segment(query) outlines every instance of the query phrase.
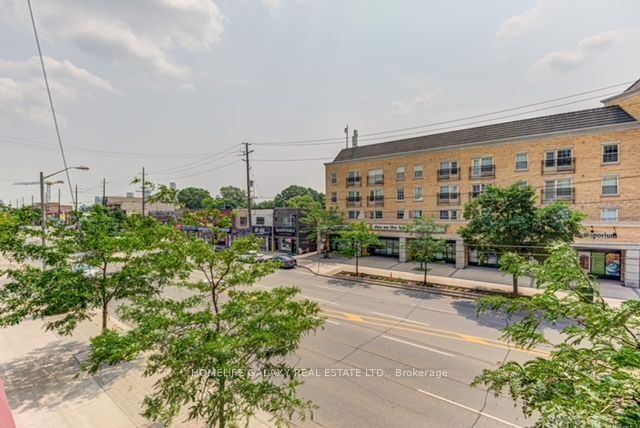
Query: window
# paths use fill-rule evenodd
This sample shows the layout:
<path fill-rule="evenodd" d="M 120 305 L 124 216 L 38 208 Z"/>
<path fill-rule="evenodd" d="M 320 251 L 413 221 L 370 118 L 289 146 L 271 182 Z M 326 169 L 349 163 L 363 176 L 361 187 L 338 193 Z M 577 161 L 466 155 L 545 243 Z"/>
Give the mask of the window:
<path fill-rule="evenodd" d="M 348 194 L 347 201 L 347 205 L 350 206 L 360 206 L 361 202 L 361 196 L 359 191 L 349 191 Z"/>
<path fill-rule="evenodd" d="M 256 217 L 256 225 L 260 225 L 261 226 L 265 224 L 265 217 Z"/>
<path fill-rule="evenodd" d="M 375 210 L 377 211 L 370 211 L 369 214 L 369 218 L 372 219 L 382 219 L 383 217 L 383 211 Z"/>
<path fill-rule="evenodd" d="M 518 183 L 521 189 L 525 189 L 525 188 L 529 187 L 529 185 L 528 181 L 524 180 L 520 180 Z"/>
<path fill-rule="evenodd" d="M 369 203 L 370 205 L 379 206 L 383 206 L 384 204 L 384 194 L 383 189 L 375 189 L 370 191 L 369 199 Z"/>
<path fill-rule="evenodd" d="M 452 185 L 450 186 L 440 186 L 440 191 L 438 195 L 438 204 L 446 204 L 455 203 L 459 200 L 458 185 Z"/>
<path fill-rule="evenodd" d="M 402 220 L 404 220 L 406 217 L 406 211 L 404 210 L 397 210 L 397 219 Z"/>
<path fill-rule="evenodd" d="M 575 163 L 573 157 L 573 153 L 572 149 L 559 149 L 561 150 L 549 151 L 545 152 L 544 169 L 551 169 L 568 171 L 573 171 L 575 168 Z"/>
<path fill-rule="evenodd" d="M 495 177 L 495 166 L 493 157 L 483 157 L 483 158 L 472 159 L 471 176 L 475 178 L 480 177 Z"/>
<path fill-rule="evenodd" d="M 603 152 L 602 163 L 606 164 L 613 163 L 619 163 L 619 144 L 615 143 L 616 144 L 607 144 L 603 145 Z"/>
<path fill-rule="evenodd" d="M 396 199 L 399 201 L 404 201 L 405 199 L 405 193 L 404 188 L 398 188 L 397 190 L 397 194 Z"/>
<path fill-rule="evenodd" d="M 399 180 L 404 180 L 405 178 L 405 168 L 404 166 L 400 166 L 396 168 L 396 179 Z"/>
<path fill-rule="evenodd" d="M 455 179 L 459 177 L 459 167 L 457 161 L 440 161 L 440 167 L 438 171 L 438 180 L 446 180 L 454 178 Z"/>
<path fill-rule="evenodd" d="M 520 153 L 516 154 L 516 170 L 521 171 L 528 170 L 528 153 Z"/>
<path fill-rule="evenodd" d="M 348 211 L 348 218 L 351 219 L 359 219 L 360 217 L 360 211 Z"/>
<path fill-rule="evenodd" d="M 601 211 L 601 220 L 604 221 L 610 222 L 614 222 L 618 221 L 618 208 L 603 208 Z"/>
<path fill-rule="evenodd" d="M 474 198 L 478 196 L 485 190 L 486 186 L 485 184 L 473 184 L 472 187 L 471 198 Z"/>
<path fill-rule="evenodd" d="M 439 213 L 439 218 L 442 220 L 457 220 L 458 218 L 458 211 L 456 210 L 440 210 Z"/>
<path fill-rule="evenodd" d="M 423 201 L 423 196 L 424 198 L 423 192 L 423 188 L 421 187 L 416 187 L 414 190 L 414 200 L 419 201 Z"/>
<path fill-rule="evenodd" d="M 613 175 L 611 176 L 604 176 L 602 182 L 602 196 L 609 196 L 618 195 L 619 190 L 618 187 L 618 176 Z"/>
<path fill-rule="evenodd" d="M 545 181 L 545 185 L 543 191 L 543 202 L 552 202 L 557 200 L 572 201 L 574 200 L 574 190 L 572 186 L 572 179 L 559 179 L 557 180 L 549 180 Z"/>
<path fill-rule="evenodd" d="M 337 193 L 338 192 L 332 192 L 331 195 L 331 202 L 333 203 L 337 203 L 338 198 Z"/>
<path fill-rule="evenodd" d="M 247 217 L 242 216 L 238 219 L 240 220 L 240 225 L 242 226 L 246 226 L 247 224 Z"/>
<path fill-rule="evenodd" d="M 368 185 L 379 185 L 384 184 L 384 173 L 383 169 L 373 169 L 368 171 Z"/>
<path fill-rule="evenodd" d="M 283 219 L 283 225 L 286 226 L 294 226 L 295 221 L 293 220 L 297 217 L 296 216 L 295 214 L 291 214 Z"/>
<path fill-rule="evenodd" d="M 337 173 L 331 173 L 331 184 L 333 185 L 337 185 L 338 181 L 338 178 Z"/>
<path fill-rule="evenodd" d="M 422 218 L 423 216 L 423 210 L 414 210 L 413 213 L 414 218 Z"/>
<path fill-rule="evenodd" d="M 360 186 L 361 184 L 361 179 L 360 172 L 358 171 L 349 171 L 347 177 L 347 186 L 349 187 L 353 187 Z"/>
<path fill-rule="evenodd" d="M 418 179 L 422 179 L 424 176 L 424 166 L 421 164 L 414 166 L 414 178 Z"/>

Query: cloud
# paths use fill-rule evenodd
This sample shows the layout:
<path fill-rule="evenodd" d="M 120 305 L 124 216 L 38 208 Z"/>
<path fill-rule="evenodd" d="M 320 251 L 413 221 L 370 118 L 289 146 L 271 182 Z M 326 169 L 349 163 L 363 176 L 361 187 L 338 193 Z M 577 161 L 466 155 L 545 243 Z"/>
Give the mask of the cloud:
<path fill-rule="evenodd" d="M 390 109 L 388 113 L 393 116 L 403 116 L 415 114 L 417 113 L 435 97 L 435 93 L 430 93 L 425 95 L 417 96 L 410 101 L 394 100 L 390 103 Z"/>
<path fill-rule="evenodd" d="M 40 66 L 39 58 L 35 56 L 25 61 L 10 61 L 0 60 L 0 108 L 1 116 L 14 117 L 27 117 L 33 121 L 45 124 L 51 124 L 51 117 Z M 119 94 L 108 81 L 91 73 L 85 69 L 76 66 L 67 60 L 59 61 L 49 57 L 44 57 L 45 64 L 53 97 L 57 105 L 62 105 L 76 101 L 83 97 L 92 97 L 97 92 L 105 92 L 113 94 Z"/>
<path fill-rule="evenodd" d="M 496 34 L 497 40 L 506 41 L 511 41 L 533 28 L 540 20 L 542 18 L 544 9 L 550 2 L 550 0 L 538 0 L 531 8 L 520 14 L 510 17 L 501 24 Z"/>
<path fill-rule="evenodd" d="M 66 40 L 87 53 L 107 59 L 117 64 L 126 63 L 141 64 L 158 75 L 179 80 L 187 79 L 191 71 L 188 66 L 179 62 L 174 56 L 177 50 L 206 51 L 221 39 L 226 21 L 219 8 L 210 0 L 111 0 L 107 2 L 100 0 L 59 0 L 55 2 L 38 2 L 34 12 L 41 29 L 41 36 L 48 41 Z M 0 0 L 0 3 L 13 2 L 13 10 L 25 14 L 24 7 L 20 8 L 21 0 Z M 16 19 L 4 19 L 15 23 Z"/>
<path fill-rule="evenodd" d="M 555 51 L 546 54 L 532 65 L 532 72 L 539 74 L 553 72 L 563 72 L 573 70 L 581 66 L 588 61 L 602 52 L 637 32 L 637 30 L 625 30 L 608 31 L 595 35 L 583 38 L 573 50 Z"/>

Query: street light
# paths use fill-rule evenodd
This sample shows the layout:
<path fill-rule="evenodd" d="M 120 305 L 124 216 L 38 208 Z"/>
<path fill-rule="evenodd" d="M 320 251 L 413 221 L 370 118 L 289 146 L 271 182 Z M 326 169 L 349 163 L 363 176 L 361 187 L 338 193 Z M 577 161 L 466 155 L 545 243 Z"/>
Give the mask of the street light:
<path fill-rule="evenodd" d="M 71 169 L 75 169 L 85 171 L 89 170 L 89 168 L 85 166 L 77 166 L 73 167 L 68 167 L 54 173 L 46 175 L 41 171 L 39 175 L 40 190 L 41 204 L 41 215 L 42 237 L 42 246 L 44 250 L 46 243 L 46 224 L 47 218 L 45 196 L 44 186 L 45 184 L 45 180 L 52 177 L 56 175 L 67 171 Z M 43 271 L 46 267 L 46 261 L 43 257 Z"/>

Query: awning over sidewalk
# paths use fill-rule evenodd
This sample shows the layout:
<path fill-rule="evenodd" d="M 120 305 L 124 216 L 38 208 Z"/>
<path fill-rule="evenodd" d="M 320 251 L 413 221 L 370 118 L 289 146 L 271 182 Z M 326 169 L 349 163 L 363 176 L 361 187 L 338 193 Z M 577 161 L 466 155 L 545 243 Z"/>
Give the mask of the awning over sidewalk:
<path fill-rule="evenodd" d="M 8 401 L 6 394 L 4 390 L 2 379 L 0 379 L 0 428 L 16 428 Z"/>

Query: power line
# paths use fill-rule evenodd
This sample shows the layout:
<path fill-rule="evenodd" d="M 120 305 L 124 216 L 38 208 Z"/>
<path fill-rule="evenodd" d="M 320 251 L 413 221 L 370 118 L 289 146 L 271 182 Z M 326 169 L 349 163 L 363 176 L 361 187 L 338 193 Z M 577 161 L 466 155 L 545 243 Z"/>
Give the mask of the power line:
<path fill-rule="evenodd" d="M 602 91 L 620 86 L 627 85 L 633 81 L 629 81 L 611 85 L 595 89 L 564 96 L 499 110 L 487 113 L 443 121 L 409 127 L 363 134 L 359 135 L 366 140 L 370 140 L 374 138 L 365 138 L 373 136 L 423 128 L 427 128 L 439 125 L 464 121 L 474 119 L 481 117 L 485 117 L 521 109 L 550 103 Z M 302 145 L 308 143 L 309 145 L 324 144 L 343 144 L 343 137 L 334 137 L 332 138 L 306 139 L 275 141 L 251 142 L 256 145 L 271 146 Z M 547 107 L 544 109 L 551 109 L 581 102 L 587 101 L 604 96 L 608 96 L 609 94 L 595 96 L 568 103 Z M 528 112 L 523 112 L 522 114 L 543 110 L 542 108 Z M 500 119 L 501 118 L 493 118 L 481 122 Z M 465 126 L 469 124 L 464 124 L 460 126 Z"/>
<path fill-rule="evenodd" d="M 27 0 L 28 7 L 33 29 L 39 57 L 43 74 L 46 89 L 55 129 L 58 142 L 68 183 L 72 201 L 75 205 L 73 188 L 62 141 L 54 106 L 43 57 L 33 12 L 30 0 Z"/>

